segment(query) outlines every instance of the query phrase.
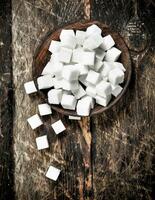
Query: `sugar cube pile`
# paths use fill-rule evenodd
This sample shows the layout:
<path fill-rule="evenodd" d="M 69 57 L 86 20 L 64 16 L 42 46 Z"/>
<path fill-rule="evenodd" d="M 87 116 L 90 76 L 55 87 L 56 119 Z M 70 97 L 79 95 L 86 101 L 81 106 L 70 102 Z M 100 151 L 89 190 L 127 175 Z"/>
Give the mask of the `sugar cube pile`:
<path fill-rule="evenodd" d="M 103 106 L 107 106 L 112 97 L 117 97 L 122 92 L 123 88 L 121 84 L 124 82 L 125 72 L 125 68 L 122 63 L 118 62 L 121 52 L 115 45 L 115 42 L 111 35 L 104 35 L 100 27 L 99 28 L 95 23 L 84 30 L 62 29 L 59 37 L 59 41 L 52 40 L 49 47 L 49 51 L 52 53 L 49 61 L 44 68 L 40 76 L 37 80 L 38 88 L 40 90 L 48 89 L 47 95 L 49 104 L 54 104 L 62 106 L 62 108 L 69 110 L 75 110 L 78 116 L 89 116 L 91 109 L 93 109 L 96 104 Z M 25 89 L 28 95 L 29 94 L 37 91 L 33 82 L 29 82 L 25 84 Z M 44 107 L 40 105 L 40 110 L 42 116 L 51 111 L 44 104 Z M 43 110 L 45 107 L 45 113 Z"/>

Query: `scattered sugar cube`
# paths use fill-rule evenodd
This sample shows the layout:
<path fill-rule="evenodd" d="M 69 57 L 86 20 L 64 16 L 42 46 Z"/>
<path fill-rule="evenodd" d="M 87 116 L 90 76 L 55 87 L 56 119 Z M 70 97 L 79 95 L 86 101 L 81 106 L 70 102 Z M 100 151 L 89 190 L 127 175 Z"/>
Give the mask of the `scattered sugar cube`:
<path fill-rule="evenodd" d="M 120 94 L 123 89 L 120 85 L 114 86 L 112 84 L 112 95 L 116 97 Z"/>
<path fill-rule="evenodd" d="M 61 46 L 71 49 L 74 49 L 75 48 L 77 43 L 76 42 L 76 37 L 74 36 L 68 36 L 70 35 L 66 36 L 61 40 Z"/>
<path fill-rule="evenodd" d="M 71 65 L 66 65 L 63 70 L 62 74 L 63 78 L 69 81 L 78 80 L 79 72 L 79 71 L 75 66 Z"/>
<path fill-rule="evenodd" d="M 117 85 L 123 82 L 124 80 L 124 73 L 121 69 L 117 68 L 112 70 L 109 72 L 109 74 L 108 78 L 111 83 L 111 84 L 116 85 Z"/>
<path fill-rule="evenodd" d="M 65 36 L 70 36 L 75 37 L 75 35 L 74 30 L 70 29 L 63 29 L 61 32 L 59 38 L 60 36 L 60 40 L 64 40 L 63 39 L 67 37 Z"/>
<path fill-rule="evenodd" d="M 83 45 L 83 43 L 86 37 L 86 32 L 85 31 L 77 30 L 76 33 L 76 40 L 78 45 Z"/>
<path fill-rule="evenodd" d="M 38 105 L 39 113 L 41 116 L 52 114 L 52 111 L 50 106 L 46 103 L 42 104 L 40 104 Z"/>
<path fill-rule="evenodd" d="M 49 74 L 54 75 L 53 73 L 53 69 L 52 62 L 49 61 L 44 68 L 41 74 L 41 75 L 45 75 Z"/>
<path fill-rule="evenodd" d="M 47 89 L 53 87 L 53 82 L 52 75 L 48 74 L 49 75 L 44 75 L 37 78 L 38 87 L 40 90 L 43 89 Z"/>
<path fill-rule="evenodd" d="M 61 42 L 59 41 L 52 40 L 49 47 L 49 51 L 52 53 L 58 52 L 59 51 L 61 46 Z"/>
<path fill-rule="evenodd" d="M 108 36 L 103 37 L 103 41 L 101 45 L 100 46 L 102 49 L 106 51 L 113 47 L 115 44 L 115 43 L 112 37 L 110 36 L 112 35 L 106 35 Z"/>
<path fill-rule="evenodd" d="M 94 35 L 91 35 L 84 41 L 83 46 L 84 49 L 92 50 L 97 48 L 102 44 L 102 40 L 103 40 L 101 36 L 102 35 L 96 34 L 92 34 Z"/>
<path fill-rule="evenodd" d="M 89 116 L 89 115 L 91 108 L 91 102 L 90 101 L 85 99 L 82 99 L 78 101 L 76 109 L 77 110 L 77 114 L 81 116 Z"/>
<path fill-rule="evenodd" d="M 65 130 L 67 129 L 65 127 L 61 120 L 59 120 L 57 121 L 51 125 L 56 134 L 58 134 L 64 131 Z"/>
<path fill-rule="evenodd" d="M 87 103 L 89 101 L 91 105 L 91 109 L 93 109 L 95 104 L 94 98 L 87 95 L 86 94 L 83 98 L 82 96 L 82 100 L 85 101 L 85 99 Z"/>
<path fill-rule="evenodd" d="M 43 124 L 43 123 L 40 118 L 38 114 L 36 114 L 27 119 L 28 122 L 32 129 L 35 129 Z"/>
<path fill-rule="evenodd" d="M 89 26 L 86 31 L 87 36 L 94 34 L 94 33 L 97 34 L 101 35 L 102 31 L 97 25 L 93 24 L 94 25 Z"/>
<path fill-rule="evenodd" d="M 72 50 L 64 47 L 61 47 L 59 53 L 59 60 L 60 62 L 69 63 L 71 59 L 72 55 Z"/>
<path fill-rule="evenodd" d="M 106 53 L 103 49 L 99 48 L 97 48 L 96 50 L 95 48 L 96 57 L 102 61 L 104 58 L 106 54 Z"/>
<path fill-rule="evenodd" d="M 76 63 L 80 63 L 81 61 L 81 57 L 83 53 L 84 52 L 82 48 L 78 48 L 73 50 L 71 62 Z"/>
<path fill-rule="evenodd" d="M 96 85 L 96 92 L 99 96 L 106 97 L 111 94 L 112 90 L 111 85 L 109 82 L 102 81 L 100 82 Z"/>
<path fill-rule="evenodd" d="M 47 135 L 42 136 L 36 138 L 37 149 L 40 150 L 44 149 L 49 148 L 49 143 L 48 142 Z"/>
<path fill-rule="evenodd" d="M 111 95 L 105 96 L 107 97 L 102 97 L 97 95 L 95 98 L 97 104 L 104 106 L 104 107 L 107 106 L 111 99 Z"/>
<path fill-rule="evenodd" d="M 26 83 L 25 82 L 24 86 L 26 93 L 29 94 L 37 92 L 36 85 L 35 87 L 34 81 L 30 81 Z"/>
<path fill-rule="evenodd" d="M 56 77 L 57 75 L 57 79 L 58 77 L 61 78 L 62 77 L 62 73 L 64 66 L 61 62 L 55 62 L 52 67 L 53 67 L 53 73 Z"/>
<path fill-rule="evenodd" d="M 100 68 L 100 72 L 103 77 L 104 77 L 108 76 L 109 72 L 113 69 L 113 65 L 109 62 L 103 62 L 103 67 Z"/>
<path fill-rule="evenodd" d="M 46 174 L 46 177 L 52 180 L 56 181 L 57 180 L 59 175 L 61 171 L 61 170 L 58 169 L 52 166 L 50 166 Z"/>
<path fill-rule="evenodd" d="M 105 60 L 108 61 L 117 61 L 120 55 L 121 55 L 121 51 L 118 49 L 114 47 L 112 47 L 112 48 L 108 50 L 105 56 Z"/>
<path fill-rule="evenodd" d="M 80 63 L 84 65 L 89 65 L 90 66 L 94 65 L 95 57 L 95 52 L 84 51 L 82 54 L 81 58 L 81 62 Z"/>
<path fill-rule="evenodd" d="M 78 69 L 80 74 L 78 75 L 86 75 L 88 72 L 88 66 L 86 65 L 78 64 L 73 65 Z"/>
<path fill-rule="evenodd" d="M 96 94 L 96 87 L 94 86 L 88 86 L 86 89 L 86 91 L 87 95 L 88 95 L 95 98 Z"/>
<path fill-rule="evenodd" d="M 63 79 L 63 89 L 68 91 L 77 90 L 79 88 L 79 84 L 78 81 L 73 81 L 71 82 L 67 80 Z"/>
<path fill-rule="evenodd" d="M 69 119 L 72 120 L 81 120 L 81 117 L 77 116 L 69 116 Z"/>
<path fill-rule="evenodd" d="M 51 89 L 48 93 L 48 102 L 51 104 L 59 104 L 61 102 L 62 94 L 62 89 Z"/>
<path fill-rule="evenodd" d="M 66 109 L 73 110 L 75 110 L 75 107 L 77 102 L 76 98 L 72 95 L 63 94 L 61 102 L 62 107 Z"/>
<path fill-rule="evenodd" d="M 96 57 L 95 61 L 94 68 L 95 71 L 99 71 L 99 69 L 103 66 L 103 62 L 99 59 Z"/>
<path fill-rule="evenodd" d="M 98 82 L 100 78 L 100 74 L 92 70 L 91 69 L 88 73 L 87 78 L 86 76 L 86 81 L 90 83 L 95 85 L 96 83 L 97 85 L 97 81 Z"/>
<path fill-rule="evenodd" d="M 53 80 L 53 84 L 55 89 L 61 89 L 63 86 L 63 79 L 61 78 L 54 77 Z"/>

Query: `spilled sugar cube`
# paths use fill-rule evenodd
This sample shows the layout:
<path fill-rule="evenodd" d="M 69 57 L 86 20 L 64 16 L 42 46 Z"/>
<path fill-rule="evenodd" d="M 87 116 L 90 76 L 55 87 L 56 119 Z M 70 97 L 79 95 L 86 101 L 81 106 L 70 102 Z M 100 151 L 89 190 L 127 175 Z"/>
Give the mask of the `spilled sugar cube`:
<path fill-rule="evenodd" d="M 27 119 L 27 121 L 33 130 L 34 129 L 35 129 L 42 125 L 43 123 L 38 114 L 36 114 Z"/>
<path fill-rule="evenodd" d="M 26 83 L 25 82 L 24 86 L 26 93 L 29 94 L 37 92 L 36 85 L 35 87 L 34 81 L 30 81 Z"/>
<path fill-rule="evenodd" d="M 39 104 L 38 107 L 39 113 L 41 116 L 48 115 L 52 114 L 52 111 L 50 106 L 46 103 L 42 104 Z"/>
<path fill-rule="evenodd" d="M 57 121 L 51 125 L 55 133 L 58 134 L 64 131 L 65 130 L 67 129 L 65 127 L 61 120 L 59 120 Z"/>
<path fill-rule="evenodd" d="M 51 166 L 50 166 L 47 171 L 46 173 L 46 177 L 52 180 L 56 181 L 57 180 L 59 175 L 61 171 L 61 170 L 58 169 L 58 168 Z"/>
<path fill-rule="evenodd" d="M 89 116 L 91 111 L 96 105 L 107 106 L 110 102 L 112 95 L 114 99 L 122 92 L 123 88 L 122 84 L 124 81 L 126 70 L 122 63 L 119 60 L 122 52 L 115 46 L 115 42 L 112 35 L 105 35 L 101 28 L 94 24 L 83 30 L 63 29 L 60 33 L 59 41 L 52 40 L 49 46 L 49 50 L 51 53 L 51 57 L 45 66 L 40 76 L 37 80 L 39 90 L 45 90 L 47 95 L 48 103 L 52 105 L 58 105 L 65 109 L 76 111 L 77 115 L 84 116 Z M 38 105 L 40 116 L 51 114 L 50 105 L 46 104 Z M 27 95 L 28 94 L 36 92 L 37 90 L 33 81 L 24 84 Z M 57 134 L 64 130 L 64 126 L 60 120 L 58 124 L 54 125 Z"/>
<path fill-rule="evenodd" d="M 48 142 L 47 135 L 42 136 L 38 137 L 37 136 L 36 141 L 37 149 L 40 150 L 44 149 L 49 148 L 49 143 Z"/>

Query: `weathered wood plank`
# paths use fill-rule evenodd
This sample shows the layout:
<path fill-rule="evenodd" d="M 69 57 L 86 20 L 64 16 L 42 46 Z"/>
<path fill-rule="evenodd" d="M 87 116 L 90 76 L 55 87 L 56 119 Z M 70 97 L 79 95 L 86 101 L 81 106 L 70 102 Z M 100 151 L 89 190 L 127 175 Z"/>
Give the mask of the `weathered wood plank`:
<path fill-rule="evenodd" d="M 153 174 L 154 170 L 153 160 L 155 151 L 154 145 L 155 139 L 155 135 L 153 131 L 155 127 L 154 123 L 155 119 L 155 96 L 154 89 L 155 85 L 154 80 L 155 72 L 154 68 L 155 62 L 155 49 L 150 47 L 143 52 L 132 52 L 133 64 L 133 72 L 131 84 L 126 97 L 123 98 L 121 103 L 115 107 L 110 111 L 107 112 L 102 115 L 92 118 L 92 129 L 94 142 L 93 151 L 94 163 L 93 180 L 95 193 L 95 199 L 152 199 Z M 112 3 L 109 1 L 102 1 L 94 0 L 93 5 L 92 18 L 99 20 L 105 21 L 112 26 L 115 30 L 120 31 L 127 41 L 132 40 L 132 43 L 128 43 L 133 51 L 137 48 L 137 40 L 133 32 L 126 34 L 126 26 L 129 20 L 132 16 L 129 8 L 135 8 L 131 1 L 113 1 Z M 153 26 L 147 28 L 153 28 L 154 20 L 153 16 L 147 16 L 147 20 L 149 18 Z M 138 29 L 137 24 L 132 24 L 136 26 L 135 31 Z M 143 10 L 137 10 L 142 13 L 143 13 Z"/>
<path fill-rule="evenodd" d="M 0 4 L 0 199 L 2 200 L 10 198 L 12 199 L 14 198 L 13 183 L 14 185 L 13 178 L 14 166 L 13 159 L 12 132 L 12 126 L 13 102 L 12 79 L 12 75 L 11 54 L 12 56 L 11 47 L 11 1 L 7 0 L 5 1 L 1 1 Z"/>
<path fill-rule="evenodd" d="M 14 54 L 13 59 L 13 68 L 15 91 L 15 107 L 16 105 L 14 120 L 14 140 L 15 162 L 15 181 L 16 199 L 84 199 L 85 197 L 90 196 L 90 183 L 91 179 L 89 170 L 90 162 L 90 152 L 85 154 L 86 150 L 90 148 L 87 144 L 88 140 L 87 136 L 88 130 L 85 129 L 85 122 L 78 124 L 78 122 L 69 120 L 65 117 L 55 112 L 53 112 L 52 118 L 43 118 L 45 125 L 37 131 L 32 131 L 26 122 L 26 119 L 37 112 L 37 104 L 42 100 L 36 95 L 31 98 L 25 94 L 23 87 L 24 82 L 32 79 L 32 64 L 34 52 L 36 48 L 41 41 L 43 36 L 50 30 L 55 29 L 67 23 L 84 19 L 83 1 L 51 1 L 46 1 L 46 3 L 42 1 L 19 1 L 13 0 L 13 50 Z M 45 178 L 45 172 L 50 164 L 62 169 L 62 173 L 58 182 L 54 183 Z M 45 151 L 39 152 L 36 150 L 35 137 L 47 133 L 50 141 L 50 149 Z M 67 127 L 67 131 L 60 136 L 56 136 L 50 126 L 50 124 L 60 118 L 61 118 Z"/>

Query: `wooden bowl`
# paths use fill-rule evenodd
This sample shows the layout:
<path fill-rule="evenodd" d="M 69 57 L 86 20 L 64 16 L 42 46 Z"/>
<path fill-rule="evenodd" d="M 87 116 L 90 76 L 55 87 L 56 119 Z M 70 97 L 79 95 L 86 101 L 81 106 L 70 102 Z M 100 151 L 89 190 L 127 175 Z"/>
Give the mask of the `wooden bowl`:
<path fill-rule="evenodd" d="M 128 49 L 124 41 L 121 36 L 117 33 L 110 30 L 110 28 L 106 25 L 100 22 L 96 21 L 91 21 L 89 22 L 79 22 L 66 26 L 55 31 L 50 32 L 45 38 L 40 46 L 41 47 L 38 47 L 34 56 L 33 65 L 33 76 L 34 80 L 41 75 L 41 73 L 46 64 L 50 59 L 51 54 L 48 50 L 51 40 L 59 40 L 59 36 L 62 29 L 87 30 L 86 29 L 87 27 L 93 24 L 97 25 L 103 30 L 102 35 L 106 35 L 110 34 L 113 38 L 116 44 L 116 47 L 122 51 L 122 53 L 119 59 L 120 62 L 123 63 L 124 67 L 126 68 L 125 77 L 124 83 L 122 85 L 123 89 L 122 91 L 117 98 L 112 98 L 111 102 L 105 107 L 96 104 L 94 108 L 94 109 L 91 110 L 90 115 L 91 116 L 96 114 L 101 113 L 109 109 L 118 102 L 120 98 L 124 95 L 127 88 L 128 87 L 131 76 L 131 72 L 132 72 L 130 56 Z M 76 111 L 69 110 L 65 109 L 60 105 L 51 105 L 52 109 L 56 111 L 65 115 L 71 115 L 75 116 L 77 115 Z M 43 90 L 38 92 L 40 93 L 40 94 L 43 99 L 47 102 L 47 95 L 44 95 L 48 92 Z"/>

